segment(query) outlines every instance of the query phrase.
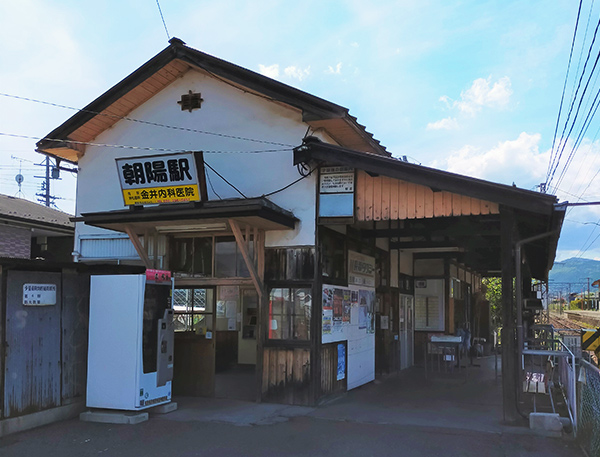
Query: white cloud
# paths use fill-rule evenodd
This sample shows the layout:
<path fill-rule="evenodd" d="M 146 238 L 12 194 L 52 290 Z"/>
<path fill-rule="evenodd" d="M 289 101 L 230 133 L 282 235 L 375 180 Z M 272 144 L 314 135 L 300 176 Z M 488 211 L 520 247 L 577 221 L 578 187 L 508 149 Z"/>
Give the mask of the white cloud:
<path fill-rule="evenodd" d="M 300 68 L 295 66 L 289 66 L 284 69 L 284 71 L 285 75 L 291 78 L 301 81 L 308 77 L 310 73 L 310 66 L 303 69 Z"/>
<path fill-rule="evenodd" d="M 264 66 L 266 65 L 259 64 L 259 72 L 263 75 L 275 79 L 279 77 L 279 66 L 278 64 L 274 64 L 269 66 Z"/>
<path fill-rule="evenodd" d="M 454 118 L 448 117 L 450 118 L 445 118 L 438 121 L 427 124 L 427 130 L 456 130 L 459 126 L 458 121 Z"/>
<path fill-rule="evenodd" d="M 283 75 L 290 79 L 296 79 L 301 81 L 310 75 L 310 66 L 303 69 L 299 67 L 295 66 L 288 66 L 283 69 Z M 275 79 L 280 79 L 280 68 L 279 64 L 274 64 L 267 66 L 268 65 L 259 64 L 259 72 L 265 76 Z"/>
<path fill-rule="evenodd" d="M 328 66 L 328 69 L 324 72 L 327 74 L 341 74 L 342 62 L 338 62 L 335 66 L 336 67 Z"/>
<path fill-rule="evenodd" d="M 510 78 L 506 76 L 491 84 L 491 76 L 486 79 L 480 77 L 474 81 L 470 88 L 460 93 L 461 101 L 455 101 L 453 105 L 462 112 L 473 115 L 484 107 L 497 108 L 503 108 L 507 106 L 513 92 L 511 88 L 511 83 Z"/>
<path fill-rule="evenodd" d="M 470 145 L 466 145 L 458 150 L 452 152 L 442 161 L 438 161 L 437 166 L 452 172 L 482 179 L 510 184 L 514 182 L 520 187 L 529 188 L 545 180 L 545 173 L 548 162 L 549 152 L 540 153 L 539 144 L 541 137 L 540 133 L 532 134 L 522 132 L 517 139 L 505 141 L 488 150 Z"/>
<path fill-rule="evenodd" d="M 438 100 L 445 104 L 447 109 L 452 110 L 457 110 L 461 114 L 473 116 L 485 107 L 495 109 L 502 109 L 508 106 L 512 93 L 511 82 L 508 76 L 503 77 L 492 83 L 491 76 L 486 79 L 482 78 L 475 79 L 471 86 L 466 90 L 461 92 L 459 100 L 454 100 L 446 95 L 442 95 Z M 455 128 L 459 125 L 455 118 L 454 123 L 450 124 L 450 117 L 436 122 L 429 123 L 426 129 L 449 129 L 449 124 Z"/>

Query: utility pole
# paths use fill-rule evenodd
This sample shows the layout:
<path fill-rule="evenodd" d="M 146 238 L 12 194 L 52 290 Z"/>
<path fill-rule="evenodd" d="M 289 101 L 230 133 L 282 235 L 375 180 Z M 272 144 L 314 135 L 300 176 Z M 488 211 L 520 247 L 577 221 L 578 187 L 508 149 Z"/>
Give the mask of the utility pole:
<path fill-rule="evenodd" d="M 44 180 L 41 186 L 41 192 L 35 194 L 39 197 L 38 201 L 48 207 L 50 207 L 58 197 L 51 195 L 50 186 L 50 179 L 60 179 L 59 176 L 60 171 L 58 167 L 51 163 L 50 157 L 46 156 L 44 160 L 41 164 L 36 164 L 41 166 L 45 166 L 45 176 L 35 176 L 35 178 L 40 178 Z"/>

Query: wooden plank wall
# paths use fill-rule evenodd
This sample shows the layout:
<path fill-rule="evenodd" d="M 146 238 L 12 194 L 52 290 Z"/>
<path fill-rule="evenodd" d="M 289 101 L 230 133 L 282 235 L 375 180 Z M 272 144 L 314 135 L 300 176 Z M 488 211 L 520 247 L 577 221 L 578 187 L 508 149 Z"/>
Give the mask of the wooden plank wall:
<path fill-rule="evenodd" d="M 310 391 L 310 348 L 265 347 L 263 353 L 262 400 L 268 402 L 302 405 L 307 405 L 311 404 Z"/>
<path fill-rule="evenodd" d="M 327 395 L 339 392 L 345 392 L 347 389 L 347 362 L 346 365 L 346 375 L 344 379 L 337 381 L 338 357 L 338 346 L 339 342 L 334 342 L 336 343 L 324 344 L 321 348 L 321 395 Z"/>
<path fill-rule="evenodd" d="M 355 213 L 359 221 L 400 220 L 455 216 L 499 214 L 499 207 L 497 203 L 491 202 L 443 191 L 434 193 L 431 188 L 383 176 L 371 177 L 366 172 L 359 170 L 357 176 Z"/>

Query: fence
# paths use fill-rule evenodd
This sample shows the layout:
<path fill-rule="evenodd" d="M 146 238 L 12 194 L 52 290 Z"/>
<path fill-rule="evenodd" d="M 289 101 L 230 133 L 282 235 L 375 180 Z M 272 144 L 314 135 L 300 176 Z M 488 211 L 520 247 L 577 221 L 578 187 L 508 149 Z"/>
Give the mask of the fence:
<path fill-rule="evenodd" d="M 579 420 L 577 434 L 577 438 L 581 445 L 590 456 L 600 456 L 600 370 L 596 367 L 583 359 L 580 360 L 579 379 L 579 394 L 578 398 Z"/>
<path fill-rule="evenodd" d="M 527 349 L 523 350 L 522 368 L 523 372 L 523 386 L 524 392 L 536 394 L 548 394 L 553 412 L 557 412 L 553 398 L 552 387 L 559 387 L 566 404 L 569 417 L 576 433 L 578 425 L 577 401 L 576 366 L 575 355 L 560 339 L 536 339 L 527 341 Z M 534 394 L 534 410 L 536 410 L 536 398 Z"/>

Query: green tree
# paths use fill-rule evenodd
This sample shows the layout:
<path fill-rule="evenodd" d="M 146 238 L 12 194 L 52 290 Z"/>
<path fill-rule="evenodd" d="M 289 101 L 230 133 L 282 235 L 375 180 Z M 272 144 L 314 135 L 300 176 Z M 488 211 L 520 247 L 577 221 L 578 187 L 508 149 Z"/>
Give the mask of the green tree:
<path fill-rule="evenodd" d="M 502 326 L 502 282 L 501 278 L 484 278 L 482 282 L 484 295 L 490 304 L 492 321 L 492 325 L 495 330 Z"/>

